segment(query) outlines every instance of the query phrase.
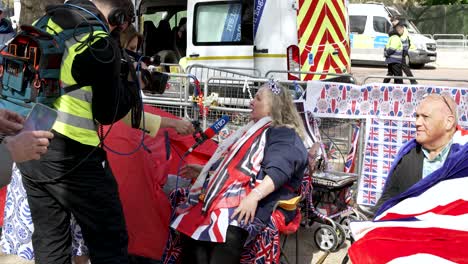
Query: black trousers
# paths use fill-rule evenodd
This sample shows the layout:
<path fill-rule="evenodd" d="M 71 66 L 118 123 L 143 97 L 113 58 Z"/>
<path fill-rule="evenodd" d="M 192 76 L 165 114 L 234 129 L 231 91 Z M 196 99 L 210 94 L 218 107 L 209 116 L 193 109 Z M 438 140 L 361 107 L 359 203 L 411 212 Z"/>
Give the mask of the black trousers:
<path fill-rule="evenodd" d="M 388 69 L 387 76 L 402 76 L 402 64 L 400 63 L 389 63 L 387 66 Z M 397 84 L 402 84 L 404 80 L 400 79 L 394 79 L 394 83 Z M 392 78 L 385 78 L 383 82 L 384 83 L 389 83 L 391 79 Z"/>
<path fill-rule="evenodd" d="M 35 181 L 59 176 L 68 171 L 70 167 L 82 160 L 90 152 L 76 154 L 68 154 L 63 151 L 57 151 L 51 148 L 46 156 L 47 161 L 35 161 L 19 168 L 23 174 L 23 182 L 28 196 L 28 200 L 34 225 L 34 231 L 32 241 L 37 264 L 71 264 L 71 252 L 70 213 L 74 215 L 81 228 L 85 242 L 89 249 L 91 262 L 95 264 L 127 264 L 129 260 L 127 250 L 128 240 L 123 212 L 118 194 L 118 190 L 116 181 L 107 165 L 103 168 L 103 162 L 105 158 L 105 153 L 102 149 L 98 149 L 84 162 L 70 173 L 56 182 L 46 183 L 40 183 Z M 40 169 L 32 172 L 31 168 Z M 60 160 L 55 163 L 54 159 Z"/>
<path fill-rule="evenodd" d="M 183 247 L 182 264 L 239 264 L 246 239 L 248 238 L 248 232 L 241 228 L 233 226 L 229 226 L 227 231 L 225 243 L 217 243 L 195 240 L 182 234 L 184 243 Z"/>
<path fill-rule="evenodd" d="M 414 77 L 414 75 L 413 75 L 411 70 L 408 64 L 407 64 L 405 60 L 403 60 L 403 62 L 401 66 L 402 67 L 402 71 L 404 72 L 407 77 Z M 417 84 L 419 83 L 415 80 L 410 80 L 410 83 L 413 84 Z"/>

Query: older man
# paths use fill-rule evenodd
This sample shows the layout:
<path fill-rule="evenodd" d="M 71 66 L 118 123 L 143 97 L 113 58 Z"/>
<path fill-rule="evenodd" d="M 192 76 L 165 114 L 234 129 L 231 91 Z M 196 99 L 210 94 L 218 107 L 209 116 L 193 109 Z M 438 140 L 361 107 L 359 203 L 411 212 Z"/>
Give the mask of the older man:
<path fill-rule="evenodd" d="M 423 99 L 416 111 L 416 138 L 411 140 L 403 146 L 394 161 L 382 197 L 377 205 L 378 209 L 373 221 L 353 222 L 349 226 L 355 240 L 348 252 L 353 263 L 446 263 L 466 263 L 468 256 L 466 249 L 468 242 L 468 226 L 467 222 L 468 206 L 466 187 L 468 183 L 468 131 L 457 128 L 457 119 L 455 103 L 449 96 L 443 96 L 433 94 Z"/>
<path fill-rule="evenodd" d="M 430 94 L 423 99 L 416 110 L 416 145 L 399 159 L 403 152 L 407 147 L 403 146 L 392 167 L 393 169 L 390 173 L 381 197 L 374 208 L 377 210 L 389 199 L 402 193 L 422 179 L 441 167 L 449 154 L 452 143 L 452 138 L 457 130 L 457 119 L 456 104 L 450 96 L 435 94 Z"/>

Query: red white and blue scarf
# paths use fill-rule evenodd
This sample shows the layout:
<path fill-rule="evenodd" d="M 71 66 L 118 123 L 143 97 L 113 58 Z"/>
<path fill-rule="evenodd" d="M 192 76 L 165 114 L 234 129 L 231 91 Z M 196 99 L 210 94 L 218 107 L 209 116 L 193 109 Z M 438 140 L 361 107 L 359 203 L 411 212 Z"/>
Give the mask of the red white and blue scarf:
<path fill-rule="evenodd" d="M 252 187 L 252 180 L 256 178 L 260 170 L 264 155 L 264 150 L 266 143 L 266 134 L 271 122 L 271 117 L 266 117 L 256 122 L 252 122 L 237 131 L 231 136 L 220 144 L 217 150 L 202 171 L 190 190 L 188 203 L 177 207 L 178 216 L 173 220 L 171 227 L 195 239 L 216 242 L 224 242 L 227 228 L 231 223 L 229 218 L 240 202 L 250 191 Z M 212 172 L 210 170 L 215 163 L 220 163 Z M 256 185 L 262 181 L 256 180 Z"/>

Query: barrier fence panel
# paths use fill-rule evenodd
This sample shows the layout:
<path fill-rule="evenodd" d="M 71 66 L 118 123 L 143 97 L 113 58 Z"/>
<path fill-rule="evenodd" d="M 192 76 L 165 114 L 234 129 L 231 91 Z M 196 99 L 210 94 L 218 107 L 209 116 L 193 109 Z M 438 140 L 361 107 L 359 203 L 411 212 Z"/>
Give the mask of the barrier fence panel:
<path fill-rule="evenodd" d="M 189 93 L 189 86 L 194 84 L 194 80 L 192 76 L 185 74 L 169 74 L 168 86 L 166 90 L 163 94 L 153 94 L 144 92 L 142 96 L 144 104 L 148 104 L 153 105 L 163 110 L 181 118 L 185 118 L 196 119 L 196 114 L 193 108 L 194 104 Z"/>
<path fill-rule="evenodd" d="M 320 135 L 323 143 L 327 152 L 329 169 L 335 171 L 346 171 L 346 167 L 348 166 L 349 172 L 359 172 L 360 170 L 362 159 L 362 151 L 363 135 L 365 135 L 365 119 L 350 119 L 326 117 L 320 118 L 317 114 L 315 119 L 318 119 Z M 354 152 L 355 161 L 354 159 L 354 169 L 351 168 L 352 163 L 346 164 L 348 160 L 352 159 L 353 155 L 350 151 L 353 147 L 358 147 L 355 154 Z M 353 146 L 353 136 L 355 136 L 356 130 L 357 125 L 359 128 L 357 136 L 357 145 Z"/>
<path fill-rule="evenodd" d="M 203 128 L 208 127 L 223 115 L 228 115 L 231 120 L 218 138 L 222 140 L 240 127 L 248 123 L 250 118 L 250 105 L 251 97 L 254 96 L 261 84 L 266 81 L 265 79 L 243 78 L 210 77 L 204 84 L 204 95 L 208 105 L 207 112 L 203 119 Z"/>
<path fill-rule="evenodd" d="M 228 115 L 231 121 L 219 136 L 218 140 L 223 140 L 231 133 L 240 127 L 248 123 L 250 118 L 250 96 L 254 96 L 259 87 L 269 79 L 253 79 L 223 78 L 213 77 L 206 82 L 204 92 L 206 98 L 212 97 L 217 99 L 211 102 L 203 123 L 204 128 L 208 127 L 223 115 Z M 352 154 L 355 158 L 354 162 L 355 165 L 353 170 L 348 172 L 359 172 L 362 165 L 363 140 L 365 127 L 365 120 L 361 119 L 348 119 L 314 116 L 318 121 L 318 127 L 322 141 L 328 153 L 329 169 L 337 171 L 345 171 L 346 162 L 350 159 L 350 151 L 353 147 L 357 150 Z M 307 82 L 303 82 L 286 80 L 278 80 L 279 83 L 289 88 L 290 92 L 297 98 L 302 96 L 307 86 Z M 356 145 L 352 145 L 356 125 L 359 125 L 360 130 L 356 141 Z M 213 96 L 214 92 L 218 96 Z"/>
<path fill-rule="evenodd" d="M 296 77 L 300 79 L 304 79 L 303 76 L 306 75 L 314 76 L 311 78 L 304 78 L 307 80 L 317 80 L 321 79 L 322 80 L 326 78 L 326 79 L 331 80 L 335 82 L 352 83 L 356 83 L 352 74 L 343 73 L 315 72 L 292 71 L 282 70 L 271 70 L 266 72 L 265 77 L 266 78 L 270 78 L 280 76 L 287 76 L 287 74 L 295 75 Z M 318 77 L 320 78 L 315 78 Z"/>
<path fill-rule="evenodd" d="M 210 77 L 238 78 L 258 78 L 259 71 L 255 69 L 251 68 L 231 67 L 228 66 L 224 67 L 216 67 L 199 64 L 194 64 L 187 67 L 186 72 L 189 74 L 195 75 L 202 83 L 206 82 Z"/>
<path fill-rule="evenodd" d="M 436 42 L 438 48 L 464 48 L 465 46 L 465 36 L 462 34 L 433 34 L 433 38 Z"/>
<path fill-rule="evenodd" d="M 367 81 L 371 79 L 379 79 L 379 82 L 384 79 L 388 78 L 392 79 L 411 80 L 426 80 L 440 82 L 446 82 L 444 83 L 451 82 L 461 82 L 468 83 L 468 79 L 464 79 L 444 78 L 440 78 L 420 77 L 412 77 L 394 76 L 374 75 L 367 75 L 362 81 L 361 85 L 367 84 Z"/>

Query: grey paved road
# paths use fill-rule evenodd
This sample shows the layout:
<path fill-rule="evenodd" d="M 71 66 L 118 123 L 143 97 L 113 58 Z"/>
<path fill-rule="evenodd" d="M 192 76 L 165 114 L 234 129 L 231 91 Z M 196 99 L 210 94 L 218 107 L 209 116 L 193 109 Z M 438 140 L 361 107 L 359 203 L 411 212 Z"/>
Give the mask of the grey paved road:
<path fill-rule="evenodd" d="M 468 87 L 468 66 L 468 64 L 466 69 L 460 68 L 437 68 L 431 65 L 429 65 L 421 69 L 412 69 L 413 75 L 416 77 L 434 78 L 457 79 L 463 79 L 467 80 L 467 82 L 449 82 L 443 81 L 443 82 L 431 80 L 419 80 L 419 84 L 424 84 L 439 85 L 459 87 Z M 360 84 L 364 81 L 364 78 L 369 75 L 386 75 L 387 71 L 386 67 L 358 66 L 352 66 L 352 73 L 356 79 L 357 83 Z M 375 82 L 382 82 L 382 79 L 370 79 L 366 81 L 366 83 Z M 409 81 L 405 79 L 404 83 L 409 83 Z"/>

